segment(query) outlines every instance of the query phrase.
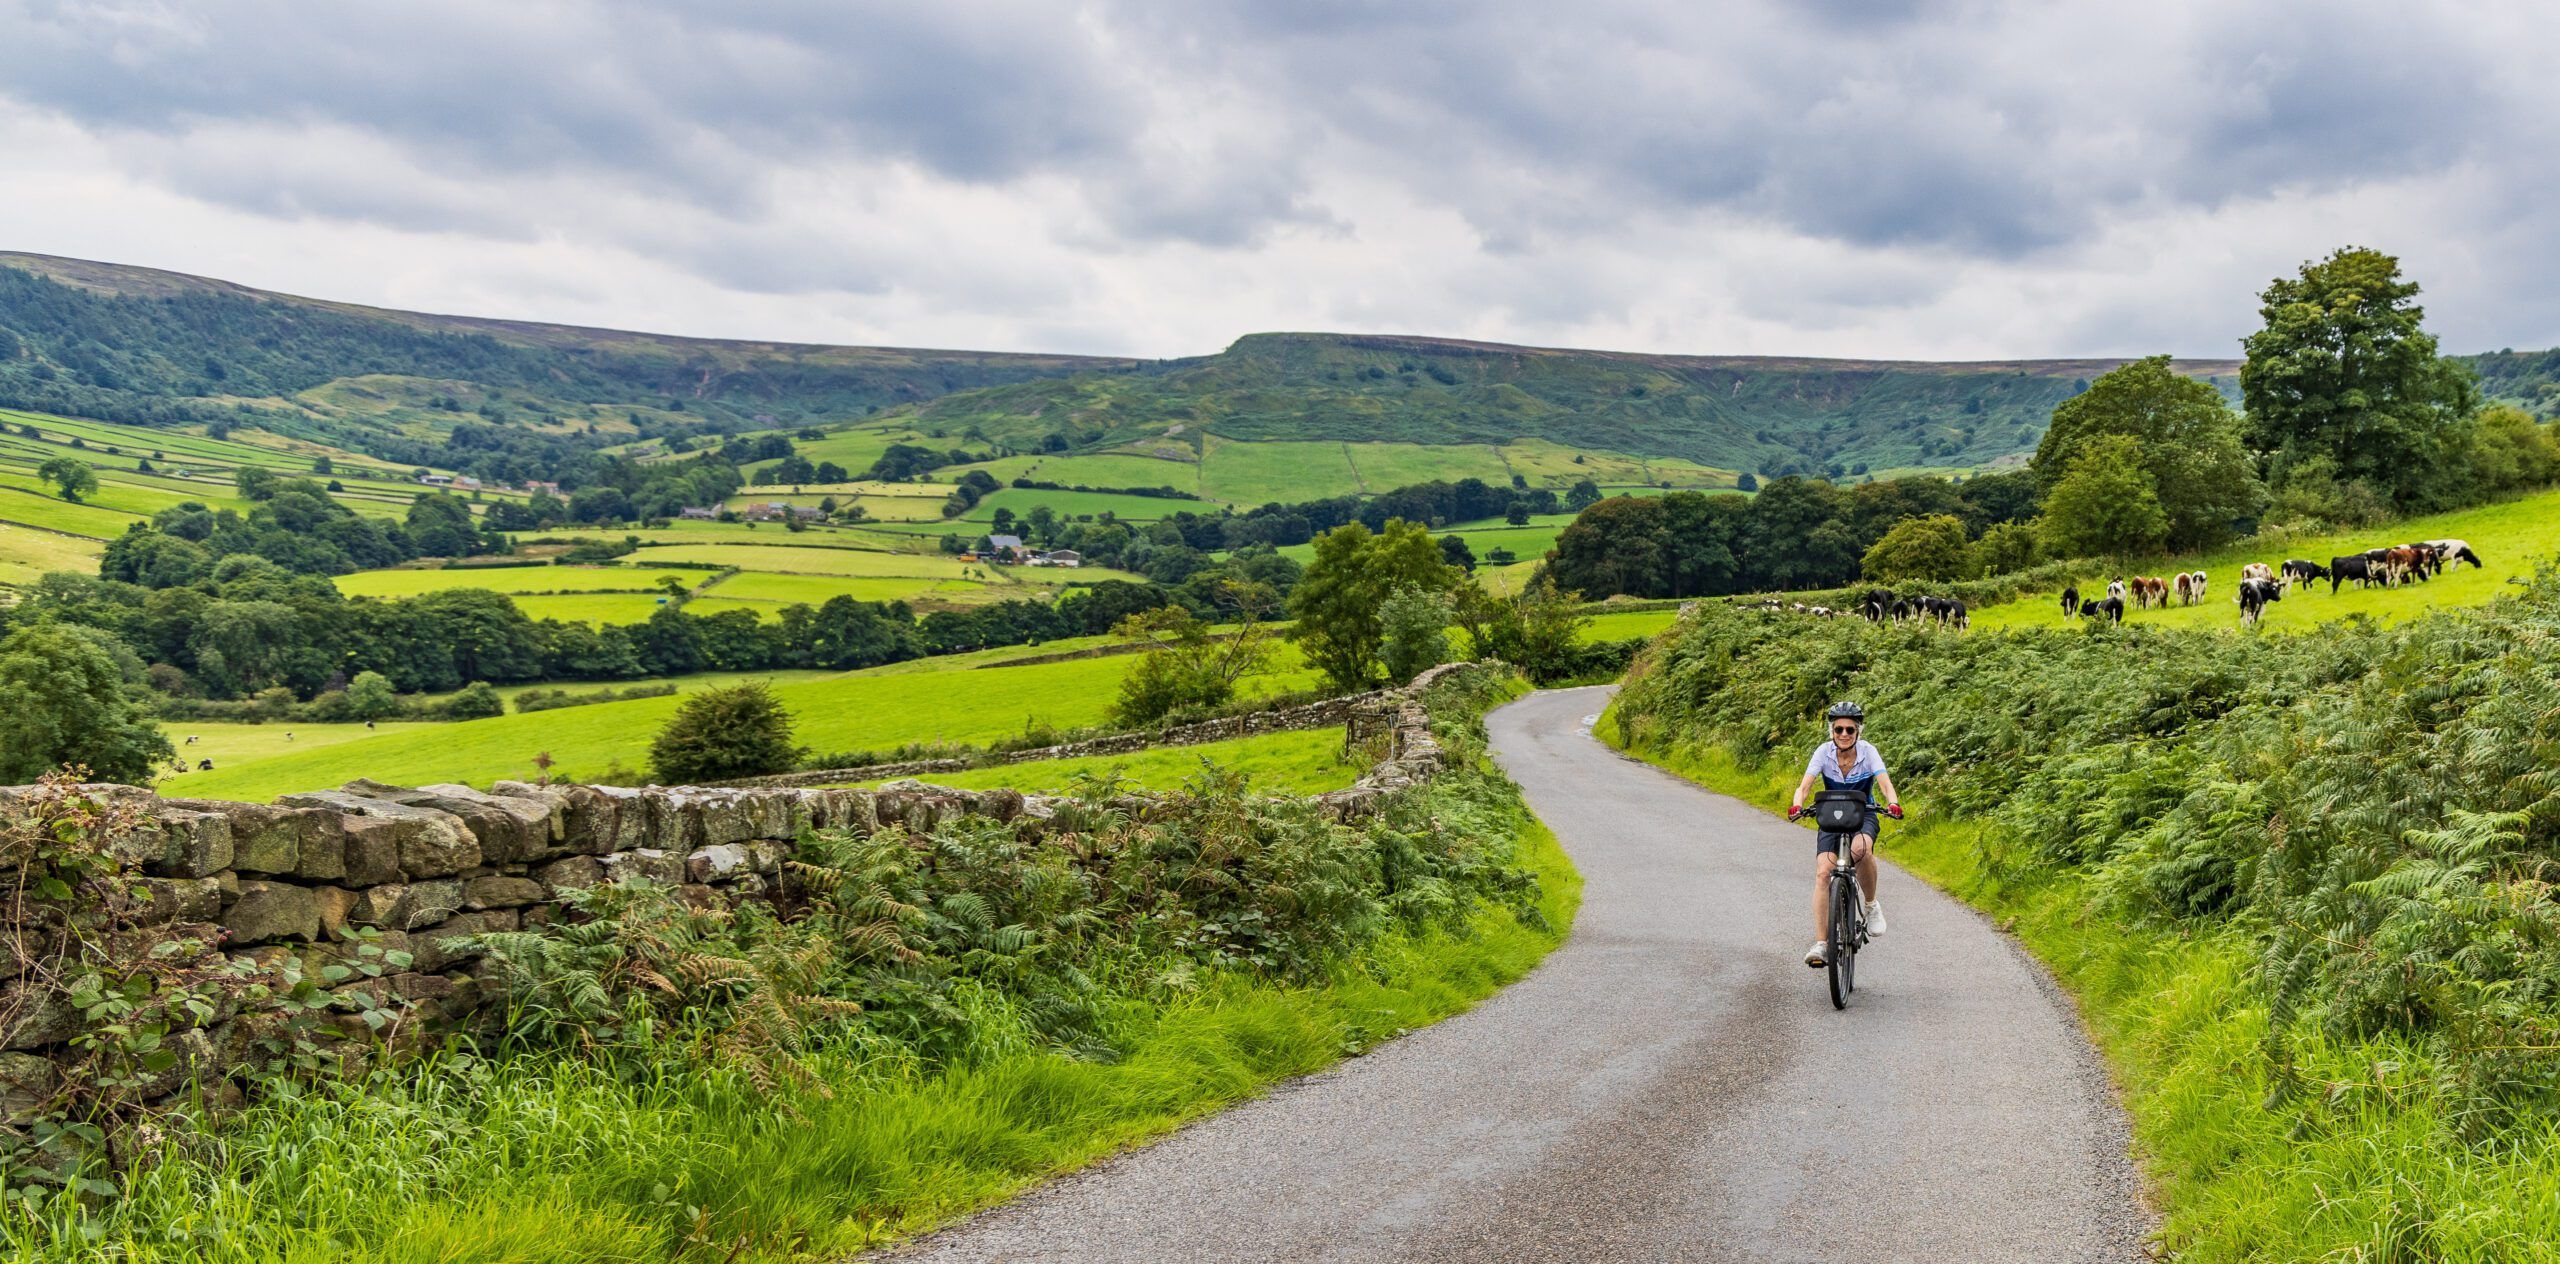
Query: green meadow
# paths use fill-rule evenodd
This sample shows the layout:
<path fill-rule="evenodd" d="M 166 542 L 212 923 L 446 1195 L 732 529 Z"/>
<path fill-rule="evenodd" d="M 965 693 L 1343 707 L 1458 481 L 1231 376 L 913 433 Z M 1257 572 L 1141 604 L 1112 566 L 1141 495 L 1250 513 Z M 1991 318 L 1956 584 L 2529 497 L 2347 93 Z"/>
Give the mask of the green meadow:
<path fill-rule="evenodd" d="M 970 789 L 1011 788 L 1034 793 L 1071 793 L 1100 780 L 1138 789 L 1173 790 L 1213 769 L 1244 776 L 1253 792 L 1274 795 L 1310 795 L 1347 787 L 1361 775 L 1362 765 L 1344 755 L 1342 727 L 1272 733 L 1199 745 L 1153 748 L 1128 754 L 1047 760 L 961 771 L 918 774 L 918 779 L 934 784 Z M 850 784 L 877 786 L 880 781 Z"/>
<path fill-rule="evenodd" d="M 1171 486 L 1181 490 L 1197 492 L 1200 482 L 1200 466 L 1196 459 L 1167 459 L 1137 454 L 1100 453 L 1087 455 L 1035 455 L 1011 456 L 935 472 L 955 478 L 971 471 L 983 471 L 1008 486 L 1016 477 L 1075 486 L 1111 488 Z M 1179 448 L 1186 458 L 1191 456 L 1189 448 Z"/>
<path fill-rule="evenodd" d="M 405 597 L 457 588 L 470 588 L 514 595 L 558 593 L 660 592 L 664 580 L 673 579 L 692 590 L 717 572 L 686 568 L 555 566 L 412 568 L 380 570 L 336 577 L 334 584 L 347 596 Z"/>
<path fill-rule="evenodd" d="M 2429 581 L 2392 588 L 2341 586 L 2333 595 L 2325 579 L 2308 588 L 2296 586 L 2266 608 L 2261 627 L 2270 630 L 2301 630 L 2359 615 L 2389 621 L 2441 607 L 2479 604 L 2510 590 L 2508 581 L 2533 574 L 2553 553 L 2560 519 L 2560 490 L 2475 508 L 2393 522 L 2377 527 L 2276 541 L 2248 541 L 2203 555 L 2161 560 L 2116 570 L 2094 571 L 2079 584 L 2084 597 L 2100 597 L 2106 581 L 2121 575 L 2172 576 L 2180 570 L 2204 569 L 2209 577 L 2206 598 L 2194 605 L 2137 610 L 2127 606 L 2126 622 L 2181 627 L 2234 627 L 2240 622 L 2235 595 L 2242 565 L 2258 561 L 2274 567 L 2287 559 L 2309 559 L 2326 566 L 2333 556 L 2407 542 L 2447 538 L 2467 540 L 2486 566 L 2451 568 Z M 2059 589 L 1973 612 L 1976 630 L 2060 623 Z"/>
<path fill-rule="evenodd" d="M 497 779 L 531 777 L 537 753 L 550 753 L 558 776 L 611 784 L 645 778 L 649 743 L 681 700 L 664 696 L 443 724 L 304 749 L 166 779 L 158 787 L 165 794 L 261 801 L 282 793 L 334 786 L 361 776 L 401 784 L 457 781 L 484 786 Z M 876 669 L 778 685 L 775 689 L 795 718 L 795 741 L 818 752 L 884 751 L 908 743 L 983 743 L 1043 726 L 1064 729 L 1101 724 L 1136 656 L 1123 655 L 971 671 L 947 660 L 930 660 L 945 669 Z M 1283 645 L 1272 673 L 1247 681 L 1249 692 L 1265 694 L 1313 689 L 1318 679 L 1291 646 Z M 617 600 L 613 594 L 579 598 L 534 598 L 530 601 Z"/>

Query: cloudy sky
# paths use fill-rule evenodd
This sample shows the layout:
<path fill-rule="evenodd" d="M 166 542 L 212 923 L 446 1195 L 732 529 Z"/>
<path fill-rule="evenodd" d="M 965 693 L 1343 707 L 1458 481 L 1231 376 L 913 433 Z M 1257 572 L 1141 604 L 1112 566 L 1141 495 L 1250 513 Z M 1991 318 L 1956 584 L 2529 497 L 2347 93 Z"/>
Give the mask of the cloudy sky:
<path fill-rule="evenodd" d="M 308 294 L 412 308 L 735 337 L 1180 356 L 1268 328 L 1383 331 L 1662 351 L 1958 358 L 2136 353 L 2233 354 L 2266 280 L 2338 245 L 2369 244 L 2403 256 L 2452 350 L 2560 343 L 2560 78 L 2548 69 L 2560 18 L 2547 4 L 2155 2 L 2146 4 L 1457 0 L 1096 0 L 1092 3 L 548 0 L 0 0 L 0 247 L 147 264 Z"/>

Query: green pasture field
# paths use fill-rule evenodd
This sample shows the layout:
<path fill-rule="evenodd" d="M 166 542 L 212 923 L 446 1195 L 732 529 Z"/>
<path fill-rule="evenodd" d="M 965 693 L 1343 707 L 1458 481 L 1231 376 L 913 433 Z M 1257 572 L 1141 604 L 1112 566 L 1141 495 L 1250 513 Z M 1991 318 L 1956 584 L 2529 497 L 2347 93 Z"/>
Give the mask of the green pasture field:
<path fill-rule="evenodd" d="M 1591 615 L 1579 639 L 1586 643 L 1623 640 L 1656 635 L 1677 620 L 1677 609 L 1599 613 Z"/>
<path fill-rule="evenodd" d="M 850 503 L 859 507 L 872 519 L 895 522 L 931 522 L 941 520 L 946 497 L 931 497 L 864 495 L 853 498 Z M 840 497 L 840 506 L 845 503 Z"/>
<path fill-rule="evenodd" d="M 1542 562 L 1536 558 L 1526 558 L 1506 566 L 1480 565 L 1472 576 L 1477 585 L 1490 593 L 1506 596 L 1515 595 L 1525 590 L 1534 578 Z"/>
<path fill-rule="evenodd" d="M 2209 576 L 2206 598 L 2189 607 L 2141 610 L 2127 607 L 2127 623 L 2187 627 L 2238 627 L 2236 595 L 2242 565 L 2262 561 L 2273 567 L 2290 558 L 2310 559 L 2326 566 L 2333 556 L 2407 542 L 2450 538 L 2467 540 L 2485 562 L 2485 569 L 2462 565 L 2427 581 L 2394 588 L 2342 586 L 2332 595 L 2328 581 L 2290 588 L 2282 599 L 2267 606 L 2260 626 L 2269 630 L 2308 630 L 2330 621 L 2361 615 L 2389 621 L 2446 606 L 2477 605 L 2508 591 L 2507 580 L 2529 575 L 2549 560 L 2556 546 L 2553 524 L 2560 521 L 2560 490 L 2500 503 L 2338 533 L 2276 542 L 2248 541 L 2198 557 L 2175 558 L 2118 570 L 2093 570 L 2079 585 L 2085 598 L 2103 597 L 2105 582 L 2120 575 L 2172 576 L 2180 570 L 2204 569 Z M 2061 623 L 2057 590 L 1974 611 L 1971 622 L 1977 630 Z"/>
<path fill-rule="evenodd" d="M 834 678 L 844 673 L 819 669 L 775 669 L 762 671 L 717 671 L 629 680 L 538 682 L 495 686 L 495 692 L 512 706 L 518 696 L 527 692 L 559 690 L 576 696 L 639 686 L 675 685 L 678 696 L 755 679 L 775 684 Z M 403 696 L 405 700 L 431 702 L 448 701 L 460 691 Z M 326 726 L 353 728 L 359 736 L 363 731 L 361 723 L 348 726 Z"/>
<path fill-rule="evenodd" d="M 917 779 L 965 789 L 1011 788 L 1033 793 L 1067 793 L 1075 791 L 1089 778 L 1116 778 L 1127 787 L 1151 790 L 1173 790 L 1213 768 L 1244 775 L 1252 792 L 1277 796 L 1312 795 L 1348 787 L 1365 771 L 1359 763 L 1344 757 L 1341 727 L 1264 734 L 1199 745 L 1154 748 L 1121 755 L 1079 757 L 924 775 Z M 878 786 L 881 781 L 848 784 Z"/>
<path fill-rule="evenodd" d="M 179 788 L 188 778 L 218 775 L 235 764 L 292 755 L 367 738 L 436 729 L 442 724 L 424 721 L 379 721 L 373 730 L 360 723 L 238 723 L 168 720 L 159 725 L 179 757 L 190 769 L 203 759 L 213 760 L 213 771 L 162 778 L 162 793 L 177 796 L 189 793 Z"/>
<path fill-rule="evenodd" d="M 335 476 L 353 486 L 355 480 L 377 481 L 385 488 L 408 486 L 408 469 L 392 467 L 373 457 L 251 428 L 234 432 L 266 441 L 214 440 L 200 433 L 201 428 L 157 429 L 0 408 L 0 421 L 12 427 L 32 424 L 44 435 L 46 444 L 67 448 L 67 439 L 77 436 L 90 446 L 71 450 L 76 455 L 125 465 L 159 451 L 166 457 L 153 458 L 155 465 L 221 466 L 226 483 L 231 468 L 248 465 L 265 467 L 283 475 L 308 475 L 313 459 L 327 455 L 339 469 Z M 106 454 L 102 449 L 112 446 L 124 449 L 121 455 Z"/>
<path fill-rule="evenodd" d="M 527 618 L 605 625 L 633 624 L 647 620 L 667 599 L 646 594 L 606 592 L 518 596 L 510 599 Z"/>
<path fill-rule="evenodd" d="M 333 583 L 347 596 L 405 597 L 457 588 L 473 588 L 514 595 L 566 593 L 658 592 L 662 578 L 674 578 L 691 590 L 715 576 L 717 572 L 685 568 L 665 568 L 550 565 L 529 567 L 465 567 L 434 569 L 403 568 L 371 571 L 337 577 Z"/>
<path fill-rule="evenodd" d="M 1104 453 L 1087 455 L 1040 455 L 1012 456 L 935 472 L 955 478 L 970 471 L 982 471 L 1007 484 L 1017 477 L 1064 484 L 1114 488 L 1171 486 L 1189 492 L 1199 491 L 1201 470 L 1197 461 L 1171 460 L 1132 454 Z"/>
<path fill-rule="evenodd" d="M 498 779 L 530 777 L 536 753 L 550 752 L 560 776 L 609 784 L 646 780 L 647 746 L 679 704 L 679 698 L 651 698 L 429 726 L 426 730 L 387 734 L 253 760 L 167 780 L 162 793 L 260 801 L 288 792 L 332 787 L 361 776 L 407 785 L 457 781 L 482 786 Z M 875 669 L 775 687 L 795 719 L 794 741 L 821 752 L 881 751 L 916 742 L 980 743 L 1020 734 L 1034 724 L 1065 728 L 1101 724 L 1138 655 L 1114 656 L 972 671 L 950 660 L 933 660 L 934 668 Z M 1292 646 L 1283 645 L 1271 673 L 1245 682 L 1254 696 L 1313 688 L 1317 679 Z"/>
<path fill-rule="evenodd" d="M 68 570 L 94 575 L 103 553 L 103 542 L 82 537 L 66 536 L 0 520 L 0 583 L 17 584 L 30 583 L 46 572 Z"/>
<path fill-rule="evenodd" d="M 1644 458 L 1616 452 L 1578 449 L 1538 439 L 1523 439 L 1504 445 L 1498 450 L 1511 472 L 1522 475 L 1534 486 L 1546 486 L 1560 490 L 1586 478 L 1600 485 L 1657 485 L 1666 481 L 1682 488 L 1731 488 L 1736 480 L 1736 473 L 1679 458 Z"/>
<path fill-rule="evenodd" d="M 816 440 L 792 439 L 795 450 L 812 463 L 833 462 L 856 474 L 868 470 L 892 444 L 901 443 L 944 449 L 966 445 L 949 440 L 935 440 L 903 427 L 886 429 L 850 429 L 821 433 L 825 436 Z M 798 432 L 786 429 L 778 432 L 752 432 L 757 435 L 779 432 L 789 438 Z M 770 462 L 751 464 L 742 468 L 752 470 Z"/>
<path fill-rule="evenodd" d="M 741 571 L 705 588 L 687 607 L 689 613 L 706 614 L 732 603 L 769 605 L 768 614 L 778 614 L 782 606 L 796 603 L 816 606 L 837 595 L 870 602 L 905 600 L 965 601 L 989 588 L 987 584 L 965 579 L 939 579 L 907 577 L 859 577 L 752 571 Z"/>
<path fill-rule="evenodd" d="M 1512 470 L 1492 445 L 1444 446 L 1378 442 L 1344 444 L 1351 465 L 1366 490 L 1375 494 L 1418 483 L 1475 478 L 1496 486 L 1507 485 Z"/>
<path fill-rule="evenodd" d="M 1046 505 L 1062 518 L 1074 518 L 1108 512 L 1125 521 L 1156 521 L 1180 512 L 1215 513 L 1220 506 L 1200 501 L 1103 493 L 1006 488 L 987 495 L 960 520 L 978 525 L 992 521 L 997 508 L 1009 509 L 1019 518 L 1036 506 Z"/>
<path fill-rule="evenodd" d="M 520 545 L 546 540 L 573 543 L 594 540 L 620 544 L 626 538 L 637 538 L 644 545 L 749 545 L 766 544 L 857 549 L 873 547 L 846 529 L 813 526 L 797 534 L 777 523 L 682 522 L 658 528 L 564 527 L 513 533 L 510 538 Z"/>
<path fill-rule="evenodd" d="M 1245 442 L 1210 435 L 1204 441 L 1199 487 L 1203 496 L 1245 507 L 1274 502 L 1300 501 L 1355 494 L 1365 489 L 1339 442 L 1326 441 Z"/>
<path fill-rule="evenodd" d="M 141 516 L 95 505 L 69 502 L 51 494 L 8 485 L 0 479 L 0 519 L 105 540 L 121 535 L 131 524 L 142 520 Z"/>
<path fill-rule="evenodd" d="M 788 533 L 776 532 L 774 545 L 727 544 L 650 546 L 629 556 L 634 563 L 672 562 L 709 564 L 746 570 L 818 575 L 947 579 L 968 578 L 973 566 L 948 556 L 778 543 Z"/>

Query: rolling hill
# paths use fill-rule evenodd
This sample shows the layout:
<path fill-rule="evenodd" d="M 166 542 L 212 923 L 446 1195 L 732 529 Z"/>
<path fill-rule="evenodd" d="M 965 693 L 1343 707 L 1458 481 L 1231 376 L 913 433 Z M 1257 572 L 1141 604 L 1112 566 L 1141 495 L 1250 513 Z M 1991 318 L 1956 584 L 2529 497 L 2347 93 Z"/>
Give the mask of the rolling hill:
<path fill-rule="evenodd" d="M 183 273 L 0 251 L 0 406 L 158 426 L 230 421 L 381 452 L 389 439 L 437 440 L 462 421 L 483 421 L 577 436 L 732 431 L 766 425 L 861 416 L 959 389 L 1133 364 L 1085 357 L 707 340 L 396 311 L 272 293 Z"/>
<path fill-rule="evenodd" d="M 725 341 L 384 309 L 273 293 L 177 272 L 0 251 L 0 406 L 154 426 L 243 425 L 417 464 L 466 427 L 501 426 L 576 449 L 713 433 L 822 430 L 851 470 L 891 442 L 956 440 L 1011 462 L 1003 474 L 1094 486 L 1172 486 L 1230 504 L 1385 490 L 1406 477 L 1525 477 L 1540 485 L 1574 482 L 1605 456 L 1603 484 L 1728 485 L 1739 473 L 1859 476 L 2000 466 L 2032 452 L 2053 407 L 2120 359 L 1935 362 L 1659 354 L 1530 347 L 1413 336 L 1318 333 L 1250 333 L 1217 353 L 1170 360 Z M 2553 351 L 2470 356 L 2488 394 L 2547 411 L 2560 401 Z M 2236 360 L 2184 360 L 2178 367 L 2237 394 Z M 1020 469 L 1067 457 L 1072 468 Z"/>

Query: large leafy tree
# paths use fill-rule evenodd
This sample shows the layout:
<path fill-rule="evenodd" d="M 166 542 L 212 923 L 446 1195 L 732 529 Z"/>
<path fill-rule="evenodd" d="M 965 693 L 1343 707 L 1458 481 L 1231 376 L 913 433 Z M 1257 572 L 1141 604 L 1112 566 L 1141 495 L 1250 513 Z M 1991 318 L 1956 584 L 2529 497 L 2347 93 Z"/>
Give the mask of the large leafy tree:
<path fill-rule="evenodd" d="M 37 471 L 39 477 L 55 484 L 65 501 L 80 502 L 86 494 L 94 493 L 100 485 L 93 468 L 85 462 L 69 457 L 54 457 L 42 463 Z"/>
<path fill-rule="evenodd" d="M 2423 501 L 2442 488 L 2443 459 L 2478 400 L 2470 371 L 2438 354 L 2436 338 L 2423 329 L 2418 284 L 2403 279 L 2396 257 L 2351 246 L 2303 267 L 2297 277 L 2275 279 L 2261 296 L 2264 327 L 2246 339 L 2242 382 L 2249 444 L 2268 454 L 2276 476 L 2297 462 L 2325 455 L 2346 480 L 2365 482 L 2403 506 Z"/>
<path fill-rule="evenodd" d="M 1345 525 L 1316 538 L 1316 556 L 1290 597 L 1289 610 L 1297 621 L 1291 634 L 1311 661 L 1342 689 L 1366 689 L 1384 677 L 1382 611 L 1390 594 L 1407 585 L 1433 593 L 1446 592 L 1456 580 L 1425 526 L 1396 519 L 1374 534 L 1359 522 Z"/>
<path fill-rule="evenodd" d="M 1669 552 L 1663 501 L 1671 498 L 1616 497 L 1588 506 L 1558 535 L 1549 564 L 1560 584 L 1581 591 L 1599 594 L 1624 594 L 1649 597 L 1671 595 L 1667 590 Z"/>
<path fill-rule="evenodd" d="M 2231 539 L 2238 521 L 2253 517 L 2265 506 L 2265 492 L 2241 439 L 2241 423 L 2212 384 L 2175 372 L 2166 354 L 2132 361 L 2096 379 L 2087 390 L 2057 406 L 2031 466 L 2041 486 L 2050 492 L 2097 437 L 2111 435 L 2131 438 L 2168 522 L 2166 544 L 2177 549 L 2200 549 Z"/>
<path fill-rule="evenodd" d="M 173 750 L 110 653 L 94 636 L 68 626 L 42 624 L 22 628 L 0 643 L 0 693 L 10 700 L 0 711 L 0 782 L 23 785 L 65 765 L 83 765 L 96 780 L 146 784 L 161 762 L 170 758 Z"/>
<path fill-rule="evenodd" d="M 1862 570 L 1867 579 L 1885 582 L 1905 580 L 1952 580 L 1964 577 L 1973 561 L 1962 520 L 1951 513 L 1905 518 L 1889 529 L 1862 557 Z"/>
<path fill-rule="evenodd" d="M 2085 557 L 2153 550 L 2162 546 L 2168 532 L 2168 518 L 2160 504 L 2151 475 L 2142 465 L 2139 441 L 2125 435 L 2102 435 L 2087 443 L 2049 494 L 2038 527 L 2046 549 L 2057 557 Z"/>

